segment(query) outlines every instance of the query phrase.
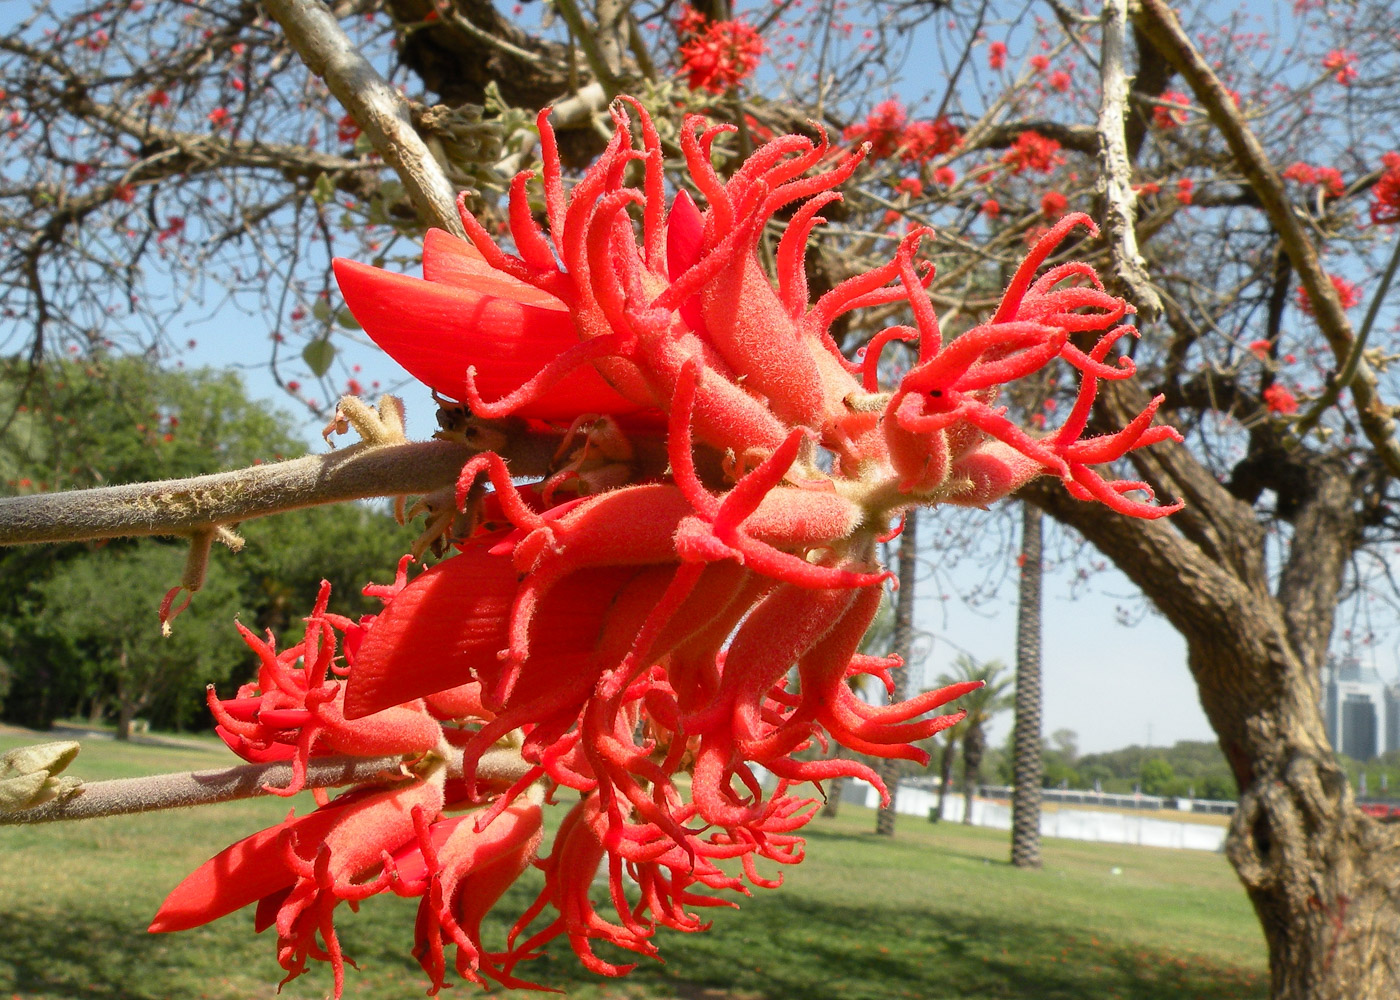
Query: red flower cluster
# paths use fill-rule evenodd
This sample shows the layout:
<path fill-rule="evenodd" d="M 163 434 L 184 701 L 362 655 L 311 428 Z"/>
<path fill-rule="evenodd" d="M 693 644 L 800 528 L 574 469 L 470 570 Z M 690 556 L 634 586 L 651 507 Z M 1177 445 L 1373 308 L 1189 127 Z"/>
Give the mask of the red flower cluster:
<path fill-rule="evenodd" d="M 1158 128 L 1166 130 L 1175 128 L 1187 122 L 1189 114 L 1185 106 L 1189 106 L 1190 100 L 1186 94 L 1173 90 L 1166 90 L 1160 96 L 1161 103 L 1153 105 L 1151 116 L 1153 125 Z"/>
<path fill-rule="evenodd" d="M 1345 193 L 1346 185 L 1340 171 L 1331 167 L 1313 167 L 1300 161 L 1292 164 L 1283 171 L 1282 176 L 1286 179 L 1295 181 L 1301 184 L 1321 186 L 1325 187 L 1329 196 L 1333 198 L 1339 198 Z"/>
<path fill-rule="evenodd" d="M 766 47 L 757 30 L 741 20 L 711 21 L 692 7 L 685 6 L 676 24 L 677 33 L 681 41 L 679 56 L 689 87 L 715 94 L 723 93 L 748 78 L 755 70 Z"/>
<path fill-rule="evenodd" d="M 1329 274 L 1328 278 L 1339 296 L 1343 309 L 1350 309 L 1360 304 L 1363 296 L 1360 287 L 1342 276 Z M 1297 305 L 1304 312 L 1311 316 L 1314 312 L 1312 303 L 1305 287 L 1300 285 L 1297 289 L 1296 294 Z"/>
<path fill-rule="evenodd" d="M 1388 224 L 1400 222 L 1400 153 L 1392 151 L 1382 155 L 1382 162 L 1385 170 L 1372 189 L 1373 202 L 1370 209 L 1371 219 L 1374 224 Z"/>
<path fill-rule="evenodd" d="M 1180 505 L 1155 506 L 1146 483 L 1102 478 L 1092 467 L 1179 434 L 1152 421 L 1160 396 L 1119 433 L 1083 438 L 1099 380 L 1131 377 L 1131 360 L 1110 358 L 1129 310 L 1083 262 L 1041 267 L 1088 217 L 1066 215 L 1031 248 L 991 318 L 946 341 L 926 290 L 933 269 L 916 258 L 924 228 L 903 237 L 893 260 L 810 301 L 804 262 L 808 237 L 863 157 L 797 135 L 775 138 L 725 180 L 711 166 L 711 144 L 729 128 L 687 118 L 678 139 L 704 212 L 683 191 L 668 203 L 661 138 L 639 103 L 613 105 L 615 132 L 601 158 L 567 193 L 548 116 L 539 117 L 547 236 L 532 212 L 528 173 L 510 187 L 511 254 L 468 212 L 462 218 L 472 243 L 430 232 L 421 280 L 342 260 L 335 267 L 349 307 L 373 340 L 438 392 L 466 402 L 478 420 L 511 416 L 566 437 L 553 475 L 521 487 L 505 457 L 483 451 L 462 469 L 455 504 L 470 526 L 453 536 L 456 554 L 409 580 L 406 559 L 394 584 L 369 590 L 386 606 L 357 622 L 328 613 L 324 589 L 299 643 L 284 650 L 244 632 L 260 663 L 259 679 L 213 707 L 226 742 L 249 760 L 292 759 L 295 785 L 318 753 L 402 756 L 407 769 L 395 784 L 363 787 L 233 846 L 189 877 L 162 906 L 153 930 L 190 928 L 257 900 L 255 927 L 276 926 L 282 968 L 295 977 L 312 957 L 332 963 L 340 992 L 344 959 L 331 921 L 336 905 L 387 892 L 420 898 L 415 955 L 439 990 L 452 946 L 460 975 L 520 987 L 515 967 L 563 935 L 587 968 L 611 976 L 631 968 L 594 952 L 596 942 L 653 957 L 655 929 L 703 930 L 695 908 L 731 904 L 711 894 L 777 886 L 755 862 L 797 863 L 814 802 L 793 793 L 794 785 L 854 774 L 884 788 L 865 764 L 816 752 L 832 740 L 863 755 L 927 761 L 916 745 L 962 717 L 928 714 L 972 688 L 962 684 L 880 707 L 855 697 L 850 681 L 869 676 L 889 686 L 898 661 L 863 655 L 858 647 L 882 599 L 877 547 L 892 521 L 917 504 L 988 505 L 1040 474 L 1058 475 L 1073 494 L 1131 516 L 1162 517 Z M 996 404 L 1000 387 L 1060 361 L 1079 377 L 1079 394 L 1060 426 L 1033 437 Z M 545 873 L 545 887 L 497 952 L 480 941 L 480 919 L 531 860 Z M 861 361 L 847 360 L 832 339 L 831 323 L 853 309 L 900 304 L 913 321 L 878 332 Z M 878 384 L 880 353 L 891 340 L 917 341 L 917 361 L 895 386 Z M 576 800 L 542 860 L 539 803 L 561 792 Z M 776 285 L 759 266 L 765 224 L 781 210 L 788 224 L 776 247 Z M 588 891 L 597 872 L 606 871 L 613 916 L 604 917 Z M 519 764 L 506 778 L 486 763 L 503 752 Z M 631 463 L 643 451 L 659 455 L 650 473 Z M 641 163 L 640 187 L 626 186 L 629 165 Z"/>
<path fill-rule="evenodd" d="M 842 138 L 849 142 L 870 143 L 869 155 L 875 159 L 883 159 L 897 154 L 906 162 L 925 162 L 955 149 L 962 141 L 961 131 L 946 118 L 909 122 L 905 108 L 899 101 L 891 99 L 877 104 L 864 121 L 851 125 L 844 130 Z"/>
<path fill-rule="evenodd" d="M 1299 407 L 1298 401 L 1291 391 L 1276 382 L 1263 390 L 1263 397 L 1269 412 L 1287 416 L 1296 413 Z"/>
<path fill-rule="evenodd" d="M 1060 192 L 1051 190 L 1045 193 L 1041 200 L 1041 213 L 1049 221 L 1054 221 L 1064 214 L 1068 204 L 1068 198 Z"/>
<path fill-rule="evenodd" d="M 1329 51 L 1323 60 L 1322 66 L 1326 71 L 1334 73 L 1334 78 L 1336 82 L 1344 86 L 1350 86 L 1359 76 L 1359 72 L 1356 67 L 1357 56 L 1352 52 L 1344 49 L 1335 49 Z"/>
<path fill-rule="evenodd" d="M 1028 169 L 1048 174 L 1064 162 L 1064 157 L 1059 151 L 1061 147 L 1056 140 L 1043 136 L 1032 130 L 1027 130 L 1019 135 L 1009 150 L 1002 156 L 1002 162 L 1008 165 L 1013 174 L 1020 174 Z"/>

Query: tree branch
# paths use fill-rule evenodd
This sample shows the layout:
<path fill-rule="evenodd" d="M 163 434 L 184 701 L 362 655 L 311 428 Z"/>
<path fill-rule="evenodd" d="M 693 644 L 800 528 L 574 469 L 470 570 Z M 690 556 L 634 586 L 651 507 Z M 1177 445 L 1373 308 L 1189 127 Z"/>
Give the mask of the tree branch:
<path fill-rule="evenodd" d="M 252 764 L 228 768 L 85 783 L 70 796 L 16 812 L 0 813 L 0 825 L 26 825 L 66 820 L 88 819 L 213 804 L 266 795 L 266 787 L 286 787 L 292 779 L 291 764 L 279 762 L 268 764 Z M 405 759 L 398 757 L 365 758 L 339 757 L 313 760 L 307 770 L 306 788 L 325 788 L 379 781 L 391 781 L 403 776 Z M 490 750 L 482 756 L 476 772 L 479 778 L 507 784 L 523 777 L 531 768 L 514 749 Z M 460 774 L 460 757 L 452 765 Z"/>
<path fill-rule="evenodd" d="M 1337 293 L 1323 268 L 1318 251 L 1286 197 L 1282 180 L 1266 153 L 1238 111 L 1229 92 L 1197 50 L 1164 0 L 1139 0 L 1133 18 L 1139 29 L 1188 82 L 1224 138 L 1232 154 L 1276 229 L 1313 307 L 1314 316 L 1340 367 L 1350 356 L 1356 340 Z M 1375 371 L 1359 356 L 1350 386 L 1362 430 L 1392 476 L 1400 476 L 1400 442 L 1396 436 L 1396 421 L 1379 397 Z"/>
<path fill-rule="evenodd" d="M 465 232 L 457 212 L 455 192 L 442 169 L 412 125 L 408 102 L 359 52 L 321 0 L 263 0 L 268 12 L 275 18 L 306 65 L 326 82 L 327 86 L 358 123 L 379 154 L 397 172 L 423 222 L 465 238 Z"/>
<path fill-rule="evenodd" d="M 263 516 L 306 507 L 366 498 L 429 493 L 455 483 L 465 461 L 488 447 L 509 454 L 513 473 L 524 476 L 544 474 L 558 439 L 520 431 L 477 446 L 437 440 L 391 445 L 358 445 L 338 451 L 240 470 L 182 479 L 0 499 L 0 545 L 9 545 L 151 535 L 188 535 Z"/>
<path fill-rule="evenodd" d="M 1147 275 L 1144 260 L 1139 250 L 1135 231 L 1136 205 L 1125 127 L 1128 110 L 1129 81 L 1124 66 L 1127 11 L 1127 0 L 1107 0 L 1102 17 L 1101 92 L 1098 127 L 1101 143 L 1099 154 L 1102 171 L 1096 183 L 1105 204 L 1104 228 L 1108 243 L 1112 270 L 1120 291 L 1137 306 L 1138 312 L 1145 322 L 1153 321 L 1162 312 L 1162 304 Z"/>

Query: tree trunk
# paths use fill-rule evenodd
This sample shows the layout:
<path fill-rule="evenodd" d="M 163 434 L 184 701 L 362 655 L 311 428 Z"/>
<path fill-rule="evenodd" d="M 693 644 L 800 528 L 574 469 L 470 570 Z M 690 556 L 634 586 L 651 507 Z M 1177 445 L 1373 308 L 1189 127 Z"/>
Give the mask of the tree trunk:
<path fill-rule="evenodd" d="M 115 738 L 120 741 L 130 740 L 131 723 L 137 710 L 135 700 L 129 696 L 127 682 L 128 654 L 126 649 L 122 649 L 119 655 L 119 677 L 116 689 L 116 698 L 118 710 Z"/>
<path fill-rule="evenodd" d="M 1163 497 L 1183 496 L 1188 506 L 1168 519 L 1147 521 L 1111 516 L 1073 499 L 1056 483 L 1034 483 L 1027 491 L 1043 510 L 1079 531 L 1137 585 L 1184 636 L 1201 701 L 1240 787 L 1240 803 L 1227 836 L 1226 851 L 1256 910 L 1268 945 L 1273 1000 L 1391 1000 L 1400 995 L 1400 962 L 1393 947 L 1400 934 L 1395 887 L 1400 883 L 1400 827 L 1361 814 L 1326 737 L 1320 706 L 1319 668 L 1327 654 L 1346 565 L 1358 544 L 1365 478 L 1345 464 L 1298 449 L 1271 453 L 1267 467 L 1289 473 L 1277 502 L 1292 524 L 1291 537 L 1280 538 L 1278 565 L 1266 563 L 1264 531 L 1248 498 L 1235 497 L 1183 447 L 1165 444 L 1132 454 L 1138 473 Z M 1103 393 L 1110 420 L 1142 401 L 1116 384 Z"/>
<path fill-rule="evenodd" d="M 912 509 L 906 514 L 898 551 L 898 589 L 895 607 L 894 634 L 892 652 L 907 663 L 912 648 L 914 604 L 916 589 L 917 545 L 917 509 Z M 876 833 L 885 836 L 894 836 L 899 761 L 881 760 L 877 772 L 889 789 L 889 804 L 878 809 Z M 907 695 L 908 666 L 901 666 L 892 671 L 896 689 L 890 695 L 892 701 L 903 701 Z"/>
<path fill-rule="evenodd" d="M 934 817 L 935 821 L 941 821 L 944 816 L 946 799 L 951 782 L 953 765 L 956 746 L 954 732 L 951 728 L 945 734 L 940 757 L 940 785 L 937 809 Z"/>
<path fill-rule="evenodd" d="M 1044 764 L 1042 756 L 1041 610 L 1042 558 L 1042 516 L 1040 510 L 1028 502 L 1022 502 L 1023 530 L 1017 613 L 1015 711 L 1014 738 L 1011 862 L 1015 867 L 1041 868 L 1040 843 L 1040 819 Z"/>
<path fill-rule="evenodd" d="M 985 745 L 985 735 L 980 726 L 975 726 L 966 732 L 963 738 L 964 771 L 963 784 L 965 806 L 963 820 L 964 825 L 972 825 L 972 809 L 975 789 L 980 777 L 980 767 Z"/>

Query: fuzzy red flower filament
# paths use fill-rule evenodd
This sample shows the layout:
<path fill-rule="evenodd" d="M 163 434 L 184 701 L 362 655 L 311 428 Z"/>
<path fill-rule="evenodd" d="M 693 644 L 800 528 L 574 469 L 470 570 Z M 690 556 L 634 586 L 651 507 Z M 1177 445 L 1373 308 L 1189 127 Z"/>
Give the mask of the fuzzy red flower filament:
<path fill-rule="evenodd" d="M 719 895 L 779 884 L 755 864 L 800 861 L 799 831 L 816 807 L 796 786 L 847 774 L 883 784 L 865 764 L 820 753 L 833 740 L 864 755 L 927 761 L 918 745 L 962 716 L 931 714 L 969 689 L 963 685 L 880 706 L 856 698 L 851 681 L 867 675 L 889 686 L 898 662 L 858 651 L 882 597 L 877 541 L 913 505 L 988 505 L 1041 474 L 1057 475 L 1074 495 L 1138 518 L 1170 514 L 1139 481 L 1103 478 L 1094 468 L 1177 433 L 1151 423 L 1158 399 L 1118 434 L 1082 437 L 1100 380 L 1131 377 L 1131 362 L 1109 359 L 1130 310 L 1081 262 L 1041 267 L 1087 216 L 1065 214 L 1030 251 L 991 318 L 945 341 L 926 289 L 933 270 L 916 256 L 927 229 L 906 235 L 890 261 L 810 301 L 803 259 L 808 238 L 870 147 L 847 153 L 796 135 L 770 141 L 725 181 L 711 167 L 712 144 L 730 128 L 687 118 L 678 139 L 703 210 L 684 191 L 667 204 L 660 137 L 638 103 L 613 105 L 614 136 L 599 161 L 566 193 L 547 115 L 539 118 L 548 235 L 531 212 L 526 173 L 510 189 L 511 254 L 465 211 L 469 243 L 430 232 L 421 281 L 343 260 L 335 268 L 349 307 L 373 339 L 417 377 L 487 422 L 510 417 L 566 432 L 555 472 L 529 487 L 515 484 L 508 458 L 484 452 L 464 467 L 456 497 L 475 525 L 438 565 L 375 590 L 385 609 L 356 622 L 329 613 L 323 593 L 300 644 L 278 653 L 272 640 L 245 636 L 261 662 L 259 680 L 213 706 L 228 744 L 249 759 L 293 759 L 298 782 L 316 753 L 395 754 L 415 762 L 397 784 L 356 790 L 227 850 L 172 892 L 152 929 L 180 930 L 259 899 L 257 926 L 276 926 L 289 979 L 313 956 L 344 967 L 330 915 L 336 904 L 387 891 L 421 897 L 416 954 L 436 989 L 443 987 L 451 946 L 463 978 L 521 986 L 516 967 L 562 936 L 590 970 L 613 976 L 629 969 L 595 945 L 654 957 L 656 927 L 703 930 L 696 908 L 734 904 Z M 1000 387 L 1058 362 L 1080 383 L 1063 425 L 1033 437 L 996 403 Z M 480 941 L 481 917 L 532 860 L 546 885 L 497 952 Z M 906 306 L 913 323 L 880 330 L 858 362 L 842 355 L 829 330 L 844 313 L 894 303 Z M 568 790 L 576 800 L 546 855 L 536 860 L 540 802 Z M 880 353 L 892 339 L 917 343 L 917 361 L 896 386 L 878 384 Z M 507 781 L 481 770 L 486 753 L 503 746 L 517 750 L 524 769 Z M 760 268 L 759 244 L 780 209 L 788 220 L 775 249 L 776 281 Z M 605 917 L 588 890 L 597 871 L 607 871 L 612 917 Z M 649 470 L 635 456 L 650 451 L 667 459 Z M 640 163 L 640 188 L 626 184 L 631 164 Z"/>

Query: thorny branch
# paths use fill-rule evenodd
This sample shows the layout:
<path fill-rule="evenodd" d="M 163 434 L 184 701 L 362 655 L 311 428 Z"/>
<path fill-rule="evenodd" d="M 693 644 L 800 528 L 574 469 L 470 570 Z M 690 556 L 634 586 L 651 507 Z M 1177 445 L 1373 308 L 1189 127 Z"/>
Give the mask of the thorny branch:
<path fill-rule="evenodd" d="M 503 445 L 521 475 L 543 474 L 558 439 L 516 431 L 478 447 L 441 440 L 391 445 L 358 445 L 332 452 L 234 471 L 181 479 L 45 494 L 0 498 L 0 545 L 8 545 L 154 535 L 192 535 L 250 519 L 311 506 L 368 498 L 429 493 L 455 483 L 464 463 L 486 446 Z"/>

